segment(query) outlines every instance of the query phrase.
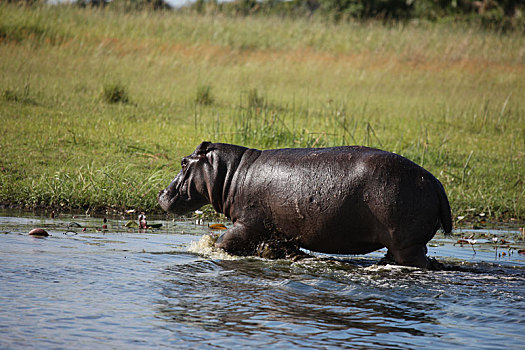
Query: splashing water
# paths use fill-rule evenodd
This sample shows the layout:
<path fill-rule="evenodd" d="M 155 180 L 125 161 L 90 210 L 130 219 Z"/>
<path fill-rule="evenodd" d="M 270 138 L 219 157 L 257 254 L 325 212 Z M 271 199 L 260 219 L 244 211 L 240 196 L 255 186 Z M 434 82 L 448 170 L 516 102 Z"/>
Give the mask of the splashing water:
<path fill-rule="evenodd" d="M 231 260 L 236 260 L 240 257 L 231 255 L 222 249 L 216 248 L 214 244 L 217 240 L 218 236 L 211 234 L 206 234 L 201 237 L 198 241 L 192 241 L 188 247 L 188 251 L 193 253 L 198 254 L 210 259 Z"/>

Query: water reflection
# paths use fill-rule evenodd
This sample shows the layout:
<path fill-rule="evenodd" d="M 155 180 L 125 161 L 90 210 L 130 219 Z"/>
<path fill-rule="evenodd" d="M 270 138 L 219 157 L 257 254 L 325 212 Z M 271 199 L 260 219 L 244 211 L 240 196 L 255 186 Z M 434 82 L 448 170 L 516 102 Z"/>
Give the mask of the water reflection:
<path fill-rule="evenodd" d="M 403 267 L 377 266 L 378 256 L 338 257 L 321 256 L 296 262 L 250 258 L 232 258 L 205 252 L 198 253 L 188 248 L 209 230 L 186 222 L 165 223 L 162 230 L 146 233 L 126 230 L 125 221 L 109 223 L 118 230 L 79 232 L 70 236 L 63 234 L 71 219 L 5 218 L 0 218 L 0 245 L 0 348 L 192 348 L 258 348 L 367 348 L 389 349 L 432 348 L 521 348 L 525 342 L 525 264 L 522 255 L 495 256 L 489 242 L 473 256 L 471 247 L 454 246 L 450 240 L 429 250 L 450 266 L 445 271 L 425 271 Z M 37 225 L 45 225 L 52 236 L 37 240 L 26 233 Z M 92 227 L 100 224 L 100 220 L 85 218 L 81 223 Z"/>
<path fill-rule="evenodd" d="M 192 334 L 208 334 L 222 342 L 234 338 L 243 345 L 272 346 L 299 346 L 322 347 L 326 345 L 357 348 L 418 348 L 432 345 L 439 338 L 444 344 L 463 344 L 475 334 L 477 339 L 483 339 L 493 323 L 499 325 L 499 339 L 505 335 L 517 343 L 515 324 L 525 324 L 521 314 L 525 309 L 525 278 L 523 270 L 480 263 L 467 266 L 450 264 L 448 271 L 425 271 L 403 267 L 377 266 L 361 260 L 350 261 L 319 259 L 309 259 L 298 262 L 265 260 L 244 258 L 237 260 L 197 260 L 185 265 L 171 265 L 165 268 L 160 282 L 161 292 L 156 307 L 156 317 L 166 323 L 163 327 L 179 335 L 185 333 L 180 325 L 188 326 Z M 495 339 L 484 339 L 479 348 L 496 344 Z M 515 301 L 514 308 L 504 309 L 510 299 Z"/>
<path fill-rule="evenodd" d="M 318 262 L 317 274 L 309 274 L 305 271 L 317 270 L 315 264 L 304 264 L 243 259 L 235 261 L 197 261 L 188 265 L 176 265 L 166 268 L 161 285 L 162 297 L 158 302 L 156 317 L 172 324 L 177 332 L 181 323 L 199 328 L 208 332 L 218 332 L 226 335 L 265 336 L 269 339 L 282 338 L 299 343 L 312 344 L 330 339 L 333 345 L 366 336 L 375 337 L 381 334 L 401 334 L 401 338 L 409 336 L 425 336 L 428 332 L 421 324 L 436 324 L 436 320 L 427 311 L 437 306 L 426 303 L 424 311 L 419 303 L 410 300 L 420 292 L 416 285 L 407 296 L 396 291 L 401 285 L 388 287 L 393 290 L 393 295 L 383 298 L 381 289 L 386 287 L 384 283 L 395 284 L 396 278 L 376 285 L 373 281 L 381 275 L 371 276 L 360 267 L 355 267 L 348 271 L 347 266 L 338 273 L 325 274 L 327 267 Z"/>

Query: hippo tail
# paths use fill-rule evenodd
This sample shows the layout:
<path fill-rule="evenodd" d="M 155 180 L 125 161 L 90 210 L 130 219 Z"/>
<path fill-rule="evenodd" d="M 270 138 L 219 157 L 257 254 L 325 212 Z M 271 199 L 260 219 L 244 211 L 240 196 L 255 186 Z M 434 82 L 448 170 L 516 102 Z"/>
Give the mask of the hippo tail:
<path fill-rule="evenodd" d="M 435 179 L 434 183 L 434 187 L 438 196 L 440 208 L 439 206 L 439 220 L 442 228 L 445 234 L 450 234 L 452 230 L 452 223 L 451 210 L 450 206 L 445 190 L 443 186 L 439 180 Z"/>

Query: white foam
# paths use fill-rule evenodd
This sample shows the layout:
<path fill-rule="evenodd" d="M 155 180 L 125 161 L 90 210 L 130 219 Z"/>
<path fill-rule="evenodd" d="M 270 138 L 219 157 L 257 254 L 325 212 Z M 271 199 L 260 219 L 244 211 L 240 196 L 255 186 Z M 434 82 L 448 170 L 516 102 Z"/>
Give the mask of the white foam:
<path fill-rule="evenodd" d="M 374 272 L 382 272 L 386 271 L 395 272 L 399 271 L 402 272 L 408 271 L 415 272 L 420 271 L 420 269 L 416 267 L 397 265 L 385 264 L 387 265 L 373 265 L 363 268 L 367 271 Z"/>
<path fill-rule="evenodd" d="M 211 259 L 230 260 L 235 260 L 239 259 L 239 257 L 231 255 L 219 248 L 216 248 L 214 244 L 216 243 L 217 238 L 211 235 L 203 235 L 199 241 L 192 241 L 188 247 L 188 251 L 194 253 L 204 256 Z"/>

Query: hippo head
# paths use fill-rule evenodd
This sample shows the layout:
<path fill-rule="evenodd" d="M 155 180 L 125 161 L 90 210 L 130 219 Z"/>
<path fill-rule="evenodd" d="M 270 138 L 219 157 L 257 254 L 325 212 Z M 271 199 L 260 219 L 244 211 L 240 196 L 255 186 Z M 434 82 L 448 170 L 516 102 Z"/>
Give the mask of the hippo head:
<path fill-rule="evenodd" d="M 167 188 L 159 192 L 158 197 L 158 202 L 164 211 L 181 215 L 195 210 L 210 202 L 215 181 L 216 171 L 214 171 L 213 158 L 212 154 L 214 149 L 213 145 L 209 142 L 202 142 L 191 155 L 182 158 L 181 163 L 181 170 L 175 178 Z"/>

